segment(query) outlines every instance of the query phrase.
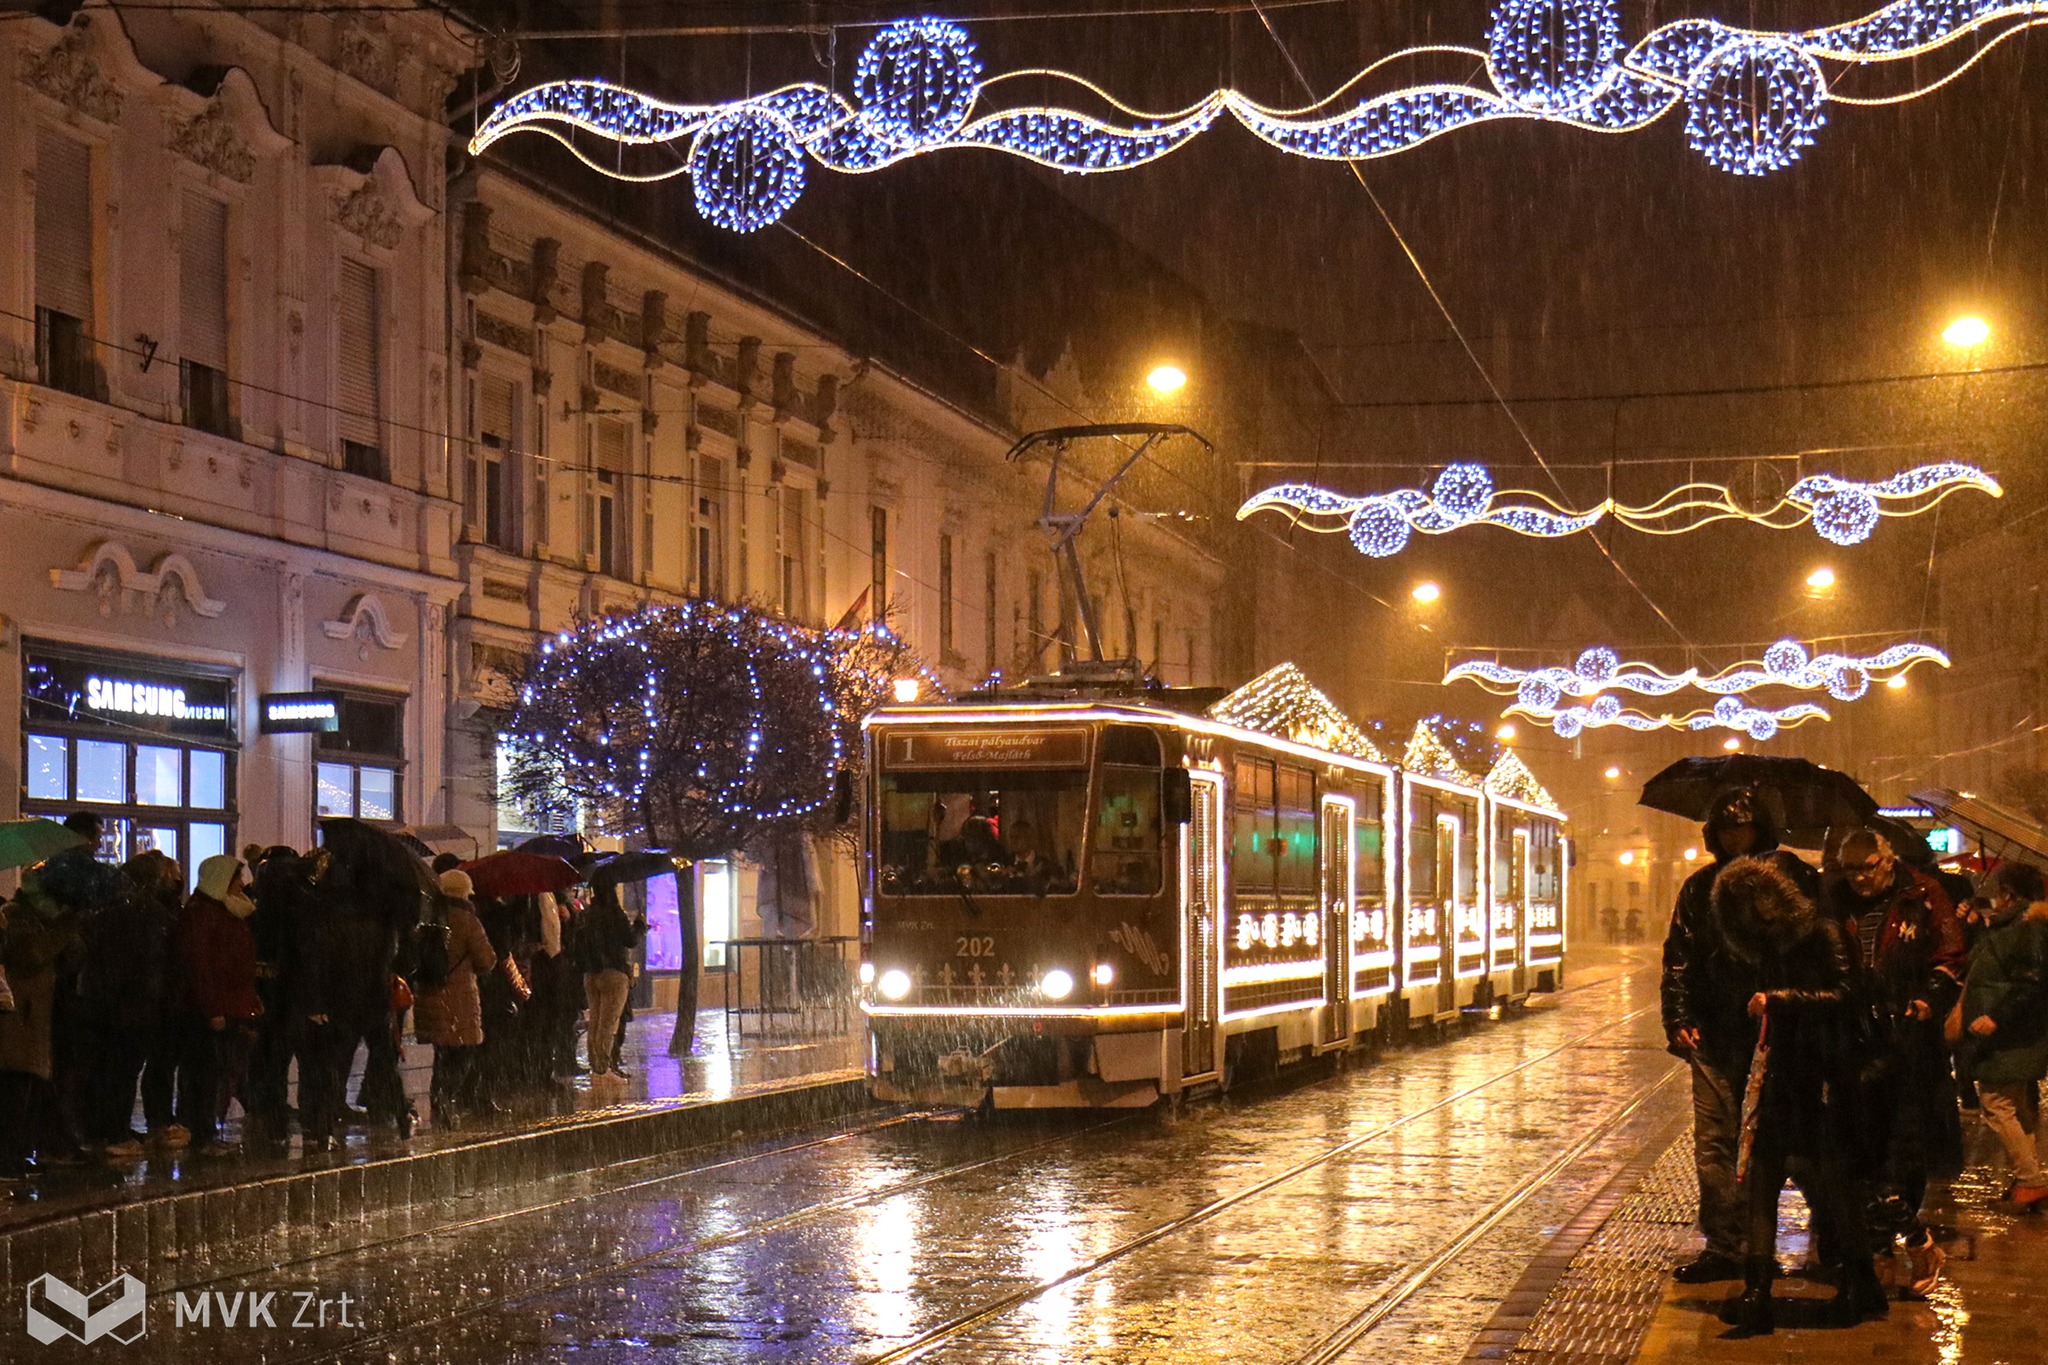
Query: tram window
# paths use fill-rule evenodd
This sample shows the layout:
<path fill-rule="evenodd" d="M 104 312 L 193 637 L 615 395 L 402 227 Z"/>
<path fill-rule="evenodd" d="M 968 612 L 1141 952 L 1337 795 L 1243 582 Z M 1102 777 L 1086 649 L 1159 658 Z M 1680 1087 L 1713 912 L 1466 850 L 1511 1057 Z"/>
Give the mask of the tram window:
<path fill-rule="evenodd" d="M 1100 895 L 1156 895 L 1161 883 L 1160 773 L 1157 768 L 1103 767 L 1101 794 L 1091 855 L 1091 886 Z"/>
<path fill-rule="evenodd" d="M 1437 883 L 1438 860 L 1436 846 L 1437 842 L 1436 801 L 1418 791 L 1409 802 L 1409 817 L 1407 834 L 1409 889 L 1409 899 L 1420 902 L 1433 902 L 1438 894 Z"/>
<path fill-rule="evenodd" d="M 1105 764 L 1159 768 L 1162 764 L 1160 741 L 1156 733 L 1143 727 L 1124 725 L 1111 725 L 1104 729 L 1100 743 L 1100 759 Z"/>
<path fill-rule="evenodd" d="M 1380 818 L 1366 819 L 1363 814 L 1368 804 L 1362 801 L 1360 807 L 1361 815 L 1354 823 L 1354 835 L 1357 896 L 1361 902 L 1382 899 L 1385 893 L 1384 828 Z"/>
<path fill-rule="evenodd" d="M 1087 770 L 1075 770 L 886 772 L 881 777 L 879 872 L 882 893 L 894 895 L 1052 896 L 1076 893 L 1086 819 Z M 1153 772 L 1155 823 L 1157 773 Z"/>
<path fill-rule="evenodd" d="M 1281 764 L 1277 781 L 1275 876 L 1277 888 L 1281 895 L 1317 896 L 1317 839 L 1318 827 L 1315 777 L 1311 772 Z"/>

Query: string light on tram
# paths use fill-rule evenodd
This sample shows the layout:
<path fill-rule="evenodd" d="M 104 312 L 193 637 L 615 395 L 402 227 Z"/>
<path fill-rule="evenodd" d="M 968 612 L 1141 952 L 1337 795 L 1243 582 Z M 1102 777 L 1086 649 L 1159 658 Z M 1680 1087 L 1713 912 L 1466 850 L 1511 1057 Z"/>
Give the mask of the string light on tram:
<path fill-rule="evenodd" d="M 1413 533 L 1441 535 L 1472 526 L 1492 526 L 1539 538 L 1562 538 L 1588 530 L 1609 517 L 1636 531 L 1662 535 L 1683 534 L 1722 520 L 1739 520 L 1775 529 L 1790 529 L 1809 522 L 1820 537 L 1843 547 L 1867 540 L 1883 516 L 1902 517 L 1928 511 L 1951 494 L 1968 489 L 2002 497 L 2002 485 L 1974 466 L 1951 462 L 1917 467 L 1875 482 L 1860 482 L 1825 473 L 1800 478 L 1774 503 L 1760 511 L 1746 508 L 1727 485 L 1696 482 L 1684 484 L 1643 505 L 1626 505 L 1608 497 L 1583 510 L 1572 509 L 1533 489 L 1496 490 L 1485 467 L 1475 464 L 1446 465 L 1427 493 L 1415 488 L 1352 496 L 1304 483 L 1281 484 L 1254 494 L 1237 509 L 1239 521 L 1262 511 L 1281 511 L 1297 525 L 1318 533 L 1345 533 L 1362 554 L 1381 559 L 1405 550 Z"/>
<path fill-rule="evenodd" d="M 1399 154 L 1460 128 L 1498 120 L 1541 121 L 1612 136 L 1641 130 L 1683 106 L 1686 142 L 1708 163 L 1733 175 L 1762 175 L 1795 164 L 1827 121 L 1828 105 L 1900 103 L 1944 85 L 2003 41 L 2048 18 L 2045 0 L 1896 0 L 1859 19 L 1813 30 L 1773 32 L 1702 19 L 1673 19 L 1625 47 L 1620 0 L 1501 0 L 1492 13 L 1483 49 L 1434 43 L 1389 53 L 1316 102 L 1297 108 L 1271 107 L 1234 88 L 1219 88 L 1177 111 L 1143 112 L 1078 74 L 1040 68 L 986 75 L 973 38 L 958 24 L 927 16 L 883 26 L 856 59 L 850 95 L 818 82 L 800 82 L 721 103 L 671 104 L 602 79 L 552 81 L 501 101 L 472 136 L 472 156 L 516 131 L 552 136 L 594 169 L 621 180 L 645 182 L 688 174 L 699 213 L 719 227 L 748 233 L 778 221 L 802 195 L 809 162 L 846 175 L 872 172 L 912 157 L 952 149 L 994 149 L 1064 172 L 1098 175 L 1148 164 L 1186 145 L 1227 114 L 1270 148 L 1307 159 L 1353 161 Z M 1847 96 L 1832 91 L 1828 74 L 1925 57 L 1983 34 L 1942 73 L 1891 95 Z M 1445 53 L 1478 61 L 1486 80 L 1432 80 L 1372 92 L 1359 87 L 1392 62 L 1432 61 Z M 1013 78 L 1066 89 L 1081 106 L 996 102 L 993 91 Z M 628 166 L 620 151 L 666 144 L 660 160 Z M 610 151 L 583 146 L 580 136 L 610 140 Z"/>

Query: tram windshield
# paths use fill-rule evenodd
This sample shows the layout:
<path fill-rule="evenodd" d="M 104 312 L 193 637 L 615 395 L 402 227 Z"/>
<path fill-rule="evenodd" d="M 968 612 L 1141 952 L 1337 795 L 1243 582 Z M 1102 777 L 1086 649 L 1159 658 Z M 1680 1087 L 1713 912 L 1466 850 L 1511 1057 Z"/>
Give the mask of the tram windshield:
<path fill-rule="evenodd" d="M 880 782 L 879 890 L 886 895 L 970 894 L 976 896 L 1062 896 L 1076 894 L 1087 811 L 1087 769 L 885 771 Z"/>

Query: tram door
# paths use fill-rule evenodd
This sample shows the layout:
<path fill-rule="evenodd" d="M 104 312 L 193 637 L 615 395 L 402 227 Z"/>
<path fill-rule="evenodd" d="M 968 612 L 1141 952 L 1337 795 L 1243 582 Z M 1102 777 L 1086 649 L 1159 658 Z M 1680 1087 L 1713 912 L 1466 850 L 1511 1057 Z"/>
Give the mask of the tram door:
<path fill-rule="evenodd" d="M 1530 833 L 1526 827 L 1516 827 L 1512 834 L 1512 886 L 1511 899 L 1516 920 L 1514 938 L 1514 988 L 1517 994 L 1526 992 L 1529 986 L 1527 966 L 1528 960 L 1528 937 L 1532 895 L 1530 872 Z"/>
<path fill-rule="evenodd" d="M 1215 775 L 1191 771 L 1192 811 L 1183 841 L 1184 955 L 1188 996 L 1184 1004 L 1184 1080 L 1192 1082 L 1220 1075 L 1220 954 L 1222 782 Z"/>
<path fill-rule="evenodd" d="M 1356 807 L 1350 798 L 1326 797 L 1323 803 L 1321 839 L 1322 859 L 1321 911 L 1325 974 L 1323 1029 L 1320 1044 L 1328 1048 L 1348 1041 L 1352 1029 L 1349 1006 L 1351 972 L 1350 963 L 1350 919 L 1354 896 L 1354 868 L 1355 846 L 1352 829 Z"/>
<path fill-rule="evenodd" d="M 1465 889 L 1459 882 L 1460 823 L 1455 815 L 1441 814 L 1437 818 L 1435 857 L 1436 892 L 1440 911 L 1442 954 L 1440 958 L 1436 1009 L 1440 1015 L 1458 1009 L 1456 971 L 1459 950 L 1458 907 Z"/>

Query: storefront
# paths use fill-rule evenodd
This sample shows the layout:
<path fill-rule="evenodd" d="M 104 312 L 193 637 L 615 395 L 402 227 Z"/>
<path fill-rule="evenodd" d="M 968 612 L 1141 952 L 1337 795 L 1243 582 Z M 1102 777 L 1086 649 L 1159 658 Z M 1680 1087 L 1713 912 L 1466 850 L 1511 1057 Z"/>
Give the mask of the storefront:
<path fill-rule="evenodd" d="M 23 642 L 23 815 L 61 818 L 75 810 L 95 810 L 106 822 L 101 857 L 118 862 L 155 848 L 180 861 L 190 880 L 200 860 L 236 847 L 239 679 L 232 669 L 27 640 Z"/>

